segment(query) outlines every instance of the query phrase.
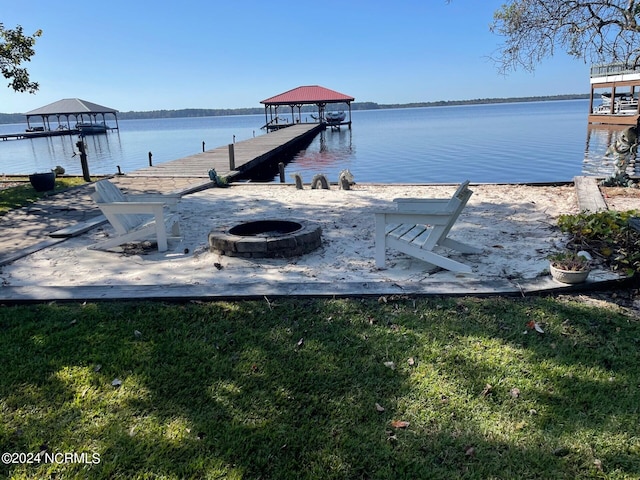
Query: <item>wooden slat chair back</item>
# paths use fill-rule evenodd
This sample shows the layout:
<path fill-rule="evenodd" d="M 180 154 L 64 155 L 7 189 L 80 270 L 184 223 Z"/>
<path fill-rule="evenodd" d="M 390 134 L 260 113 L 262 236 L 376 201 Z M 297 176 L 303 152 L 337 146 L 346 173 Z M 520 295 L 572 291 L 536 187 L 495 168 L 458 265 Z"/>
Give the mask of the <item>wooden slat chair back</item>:
<path fill-rule="evenodd" d="M 94 200 L 100 204 L 106 204 L 123 203 L 128 201 L 126 197 L 119 188 L 108 180 L 101 180 L 95 183 L 95 193 Z M 109 220 L 118 234 L 123 234 L 136 228 L 151 218 L 151 215 L 146 215 L 130 213 L 126 214 L 112 213 Z"/>
<path fill-rule="evenodd" d="M 482 253 L 482 249 L 468 245 L 448 237 L 453 226 L 473 193 L 469 188 L 469 181 L 464 181 L 450 199 L 394 199 L 395 210 L 376 213 L 375 218 L 376 225 L 375 238 L 375 260 L 378 268 L 384 268 L 387 248 L 392 248 L 401 252 L 442 268 L 458 272 L 471 273 L 471 267 L 434 252 L 436 247 L 444 247 L 464 253 L 473 254 Z"/>
<path fill-rule="evenodd" d="M 95 191 L 91 196 L 116 232 L 116 236 L 88 248 L 97 249 L 107 249 L 131 242 L 141 241 L 153 238 L 157 239 L 158 251 L 166 251 L 168 247 L 168 238 L 178 238 L 180 234 L 178 214 L 175 209 L 180 196 L 170 195 L 124 195 L 117 186 L 107 180 L 101 180 L 95 183 Z"/>

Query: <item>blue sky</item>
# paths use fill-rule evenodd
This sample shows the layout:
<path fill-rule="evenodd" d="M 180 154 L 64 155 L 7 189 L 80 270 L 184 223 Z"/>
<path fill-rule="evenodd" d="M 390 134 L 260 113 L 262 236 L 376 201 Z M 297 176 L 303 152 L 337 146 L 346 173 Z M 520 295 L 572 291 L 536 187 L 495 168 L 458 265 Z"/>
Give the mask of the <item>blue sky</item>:
<path fill-rule="evenodd" d="M 80 98 L 123 111 L 193 108 L 225 108 L 260 107 L 259 101 L 301 85 L 319 85 L 353 96 L 357 102 L 371 101 L 383 104 L 499 97 L 518 97 L 589 92 L 589 66 L 562 53 L 540 65 L 533 74 L 521 71 L 502 77 L 490 59 L 502 39 L 488 30 L 494 13 L 504 0 L 406 0 L 325 0 L 321 2 L 282 0 L 220 0 L 160 2 L 112 0 L 105 2 L 35 0 L 24 4 L 13 0 L 0 0 L 0 19 L 8 29 L 22 24 L 27 34 L 42 28 L 43 34 L 36 43 L 36 56 L 26 65 L 41 88 L 36 95 L 13 93 L 4 83 L 0 92 L 0 113 L 22 113 L 64 98 Z"/>

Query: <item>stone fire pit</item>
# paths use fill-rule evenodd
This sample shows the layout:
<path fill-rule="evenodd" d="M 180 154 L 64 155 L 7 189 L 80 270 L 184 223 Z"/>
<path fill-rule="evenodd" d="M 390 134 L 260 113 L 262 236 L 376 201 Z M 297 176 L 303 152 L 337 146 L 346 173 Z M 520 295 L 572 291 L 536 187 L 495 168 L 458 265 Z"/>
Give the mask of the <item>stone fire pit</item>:
<path fill-rule="evenodd" d="M 209 245 L 212 252 L 228 256 L 234 256 L 250 258 L 284 258 L 302 255 L 317 249 L 321 244 L 321 228 L 318 224 L 305 220 L 288 220 L 266 219 L 241 223 L 229 229 L 212 230 L 209 234 Z"/>

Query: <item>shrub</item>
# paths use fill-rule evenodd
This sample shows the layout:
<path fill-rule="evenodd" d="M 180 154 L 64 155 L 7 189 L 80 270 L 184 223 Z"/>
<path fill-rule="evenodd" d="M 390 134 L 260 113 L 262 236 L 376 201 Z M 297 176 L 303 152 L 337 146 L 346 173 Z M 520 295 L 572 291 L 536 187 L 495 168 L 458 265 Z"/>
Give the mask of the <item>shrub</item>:
<path fill-rule="evenodd" d="M 560 215 L 558 222 L 559 229 L 572 236 L 569 246 L 577 250 L 587 250 L 598 256 L 613 270 L 620 270 L 631 276 L 636 272 L 640 271 L 640 233 L 631 227 L 629 220 L 640 213 L 635 210 L 621 212 L 608 210 L 594 213 L 588 213 L 584 212 L 576 215 Z"/>

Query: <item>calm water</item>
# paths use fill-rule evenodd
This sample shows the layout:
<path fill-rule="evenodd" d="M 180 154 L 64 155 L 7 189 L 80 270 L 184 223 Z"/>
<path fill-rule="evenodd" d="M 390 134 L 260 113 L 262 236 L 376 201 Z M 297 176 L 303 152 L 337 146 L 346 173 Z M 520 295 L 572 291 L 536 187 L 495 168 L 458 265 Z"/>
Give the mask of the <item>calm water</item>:
<path fill-rule="evenodd" d="M 565 101 L 365 111 L 353 111 L 353 130 L 327 131 L 320 134 L 287 165 L 287 173 L 300 172 L 307 183 L 317 173 L 325 173 L 331 181 L 336 181 L 341 170 L 349 168 L 357 182 L 458 182 L 467 178 L 474 182 L 538 182 L 565 181 L 581 174 L 608 175 L 612 170 L 611 160 L 602 158 L 612 139 L 611 129 L 587 129 L 588 100 Z M 91 174 L 115 174 L 119 165 L 123 173 L 148 166 L 148 153 L 152 152 L 154 165 L 201 152 L 203 143 L 210 149 L 265 134 L 260 128 L 264 121 L 264 115 L 142 120 L 120 120 L 120 130 L 86 138 Z M 81 174 L 79 156 L 74 156 L 76 136 L 0 142 L 0 174 L 26 174 L 50 169 L 61 164 L 69 174 Z M 0 125 L 0 133 L 13 133 L 25 130 L 25 124 Z"/>

